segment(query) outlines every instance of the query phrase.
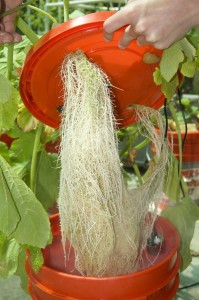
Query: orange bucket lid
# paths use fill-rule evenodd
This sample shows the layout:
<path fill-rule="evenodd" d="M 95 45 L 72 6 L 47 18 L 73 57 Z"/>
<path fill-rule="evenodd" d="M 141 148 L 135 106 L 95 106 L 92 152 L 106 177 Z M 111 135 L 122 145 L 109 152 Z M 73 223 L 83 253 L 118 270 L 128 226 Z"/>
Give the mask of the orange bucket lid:
<path fill-rule="evenodd" d="M 20 91 L 23 102 L 31 113 L 38 119 L 45 124 L 55 128 L 59 127 L 61 118 L 60 115 L 60 108 L 63 104 L 63 95 L 62 82 L 59 74 L 62 62 L 67 53 L 81 49 L 90 60 L 98 65 L 108 76 L 113 86 L 114 102 L 115 114 L 120 127 L 130 125 L 134 121 L 132 104 L 137 104 L 149 106 L 156 109 L 162 106 L 164 98 L 159 87 L 156 86 L 153 81 L 153 73 L 157 64 L 147 64 L 143 62 L 143 56 L 147 51 L 161 57 L 162 51 L 156 49 L 151 46 L 138 46 L 134 40 L 126 49 L 118 49 L 118 42 L 122 33 L 122 29 L 118 30 L 114 35 L 113 41 L 109 42 L 105 42 L 102 34 L 104 22 L 113 12 L 99 12 L 76 18 L 66 22 L 56 27 L 47 33 L 40 39 L 34 45 L 28 54 L 23 67 L 20 80 Z"/>

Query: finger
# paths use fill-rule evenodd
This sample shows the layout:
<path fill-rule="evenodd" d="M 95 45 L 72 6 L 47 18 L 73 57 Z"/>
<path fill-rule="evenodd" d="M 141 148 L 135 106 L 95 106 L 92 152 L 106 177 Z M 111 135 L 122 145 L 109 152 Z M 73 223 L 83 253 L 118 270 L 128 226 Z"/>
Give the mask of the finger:
<path fill-rule="evenodd" d="M 11 43 L 13 42 L 13 36 L 10 34 L 6 32 L 0 32 L 0 44 Z"/>
<path fill-rule="evenodd" d="M 137 44 L 140 46 L 144 46 L 149 44 L 150 43 L 146 40 L 145 36 L 141 35 L 137 37 Z"/>
<path fill-rule="evenodd" d="M 15 29 L 14 28 L 14 19 L 9 16 L 11 18 L 6 19 L 5 17 L 3 21 L 5 31 L 10 33 L 14 33 Z"/>
<path fill-rule="evenodd" d="M 111 41 L 113 37 L 114 32 L 124 26 L 127 25 L 131 24 L 132 19 L 131 21 L 129 10 L 124 7 L 124 8 L 113 15 L 106 20 L 103 25 L 103 31 L 104 39 L 107 41 Z"/>
<path fill-rule="evenodd" d="M 125 30 L 125 31 L 119 42 L 118 47 L 119 45 L 119 48 L 123 49 L 127 47 L 131 41 L 135 39 L 137 36 L 137 35 L 134 31 L 134 30 L 133 26 L 129 25 Z"/>
<path fill-rule="evenodd" d="M 13 42 L 16 42 L 17 43 L 21 41 L 22 39 L 21 35 L 17 33 L 14 33 L 13 36 Z"/>

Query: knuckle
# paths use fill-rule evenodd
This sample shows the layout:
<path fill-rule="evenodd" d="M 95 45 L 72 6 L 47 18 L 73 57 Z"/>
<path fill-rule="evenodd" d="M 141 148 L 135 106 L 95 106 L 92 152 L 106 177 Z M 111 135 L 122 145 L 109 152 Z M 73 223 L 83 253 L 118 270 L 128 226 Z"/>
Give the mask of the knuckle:
<path fill-rule="evenodd" d="M 167 45 L 163 42 L 159 41 L 159 42 L 154 43 L 154 47 L 159 50 L 163 50 L 167 48 Z"/>

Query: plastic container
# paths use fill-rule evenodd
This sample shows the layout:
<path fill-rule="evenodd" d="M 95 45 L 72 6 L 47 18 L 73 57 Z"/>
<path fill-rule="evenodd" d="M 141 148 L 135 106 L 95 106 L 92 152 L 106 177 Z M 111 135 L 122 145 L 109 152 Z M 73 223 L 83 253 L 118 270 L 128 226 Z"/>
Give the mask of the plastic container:
<path fill-rule="evenodd" d="M 191 197 L 193 200 L 197 200 L 199 197 L 199 131 L 194 132 L 190 132 L 188 131 L 183 149 L 182 158 L 182 173 L 184 180 L 188 186 L 188 192 Z M 178 137 L 176 132 L 174 132 L 173 135 L 173 152 L 176 158 L 179 159 L 179 152 Z M 168 131 L 168 138 L 171 140 L 170 135 Z M 184 136 L 184 133 L 181 134 L 183 140 Z"/>
<path fill-rule="evenodd" d="M 182 159 L 184 163 L 191 162 L 199 162 L 199 131 L 194 132 L 190 132 L 188 131 L 186 136 L 186 140 L 183 148 Z M 179 150 L 178 137 L 177 132 L 172 132 L 173 146 L 173 152 L 177 159 L 178 157 L 179 159 Z M 171 134 L 172 133 L 168 132 L 168 137 L 171 142 Z M 182 141 L 184 137 L 184 133 L 181 134 L 182 139 Z"/>
<path fill-rule="evenodd" d="M 192 132 L 188 131 L 182 153 L 182 175 L 188 187 L 188 192 L 192 199 L 195 200 L 199 199 L 199 131 Z M 179 150 L 178 137 L 177 132 L 173 132 L 168 131 L 167 135 L 169 140 L 172 144 L 172 148 L 174 156 L 179 160 Z M 160 201 L 159 207 L 161 210 L 167 207 L 175 205 L 175 203 L 171 202 L 164 194 Z M 151 145 L 151 149 L 153 153 L 155 153 L 155 149 L 152 143 Z M 182 141 L 184 137 L 184 133 L 181 133 Z"/>
<path fill-rule="evenodd" d="M 67 274 L 65 271 L 63 252 L 60 237 L 59 214 L 50 217 L 53 235 L 53 243 L 47 246 L 43 253 L 45 262 L 43 266 L 37 274 L 33 271 L 28 256 L 26 262 L 26 268 L 29 280 L 28 283 L 31 297 L 35 300 L 56 300 L 60 299 L 71 300 L 127 300 L 137 299 L 142 300 L 146 299 L 161 300 L 171 300 L 176 293 L 179 283 L 179 277 L 178 272 L 180 263 L 180 259 L 177 252 L 179 244 L 179 238 L 176 230 L 165 218 L 158 217 L 155 228 L 156 232 L 160 233 L 164 239 L 159 255 L 153 255 L 146 251 L 143 256 L 144 269 L 134 273 L 126 275 L 111 277 L 82 277 L 74 267 L 74 254 L 71 252 L 70 260 L 67 264 Z"/>
<path fill-rule="evenodd" d="M 22 99 L 27 108 L 34 116 L 45 124 L 55 128 L 59 127 L 60 123 L 60 109 L 63 104 L 63 88 L 60 73 L 61 64 L 64 58 L 69 53 L 81 49 L 90 60 L 98 65 L 108 76 L 112 85 L 113 99 L 116 117 L 120 127 L 126 126 L 135 121 L 135 116 L 132 104 L 137 104 L 149 106 L 158 109 L 164 104 L 164 97 L 159 86 L 155 85 L 153 78 L 153 73 L 158 64 L 147 64 L 142 60 L 145 53 L 149 52 L 161 58 L 162 52 L 149 45 L 141 47 L 137 45 L 136 41 L 132 41 L 128 47 L 122 50 L 118 48 L 118 42 L 123 31 L 122 28 L 115 33 L 112 42 L 105 42 L 103 36 L 103 23 L 114 12 L 98 12 L 73 19 L 62 24 L 52 29 L 36 42 L 28 54 L 23 67 L 20 79 L 20 91 Z"/>

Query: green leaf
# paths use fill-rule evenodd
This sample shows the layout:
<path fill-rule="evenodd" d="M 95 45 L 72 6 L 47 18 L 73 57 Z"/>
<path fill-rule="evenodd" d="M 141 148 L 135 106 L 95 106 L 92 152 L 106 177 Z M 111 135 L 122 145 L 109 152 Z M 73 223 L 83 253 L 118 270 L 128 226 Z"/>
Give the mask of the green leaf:
<path fill-rule="evenodd" d="M 21 281 L 21 285 L 20 283 L 22 289 L 28 294 L 28 278 L 25 268 L 26 254 L 26 250 L 22 248 L 18 257 L 18 267 L 16 271 L 15 275 L 19 276 Z"/>
<path fill-rule="evenodd" d="M 168 163 L 167 163 L 165 176 L 164 180 L 164 184 L 163 191 L 169 199 L 173 202 L 177 202 L 179 201 L 181 196 L 180 181 L 180 177 L 182 177 L 181 175 L 179 178 L 178 167 L 178 161 L 172 154 Z"/>
<path fill-rule="evenodd" d="M 15 239 L 7 239 L 5 235 L 1 232 L 0 233 L 0 277 L 5 279 L 9 277 L 15 273 L 17 269 L 18 265 L 18 258 L 20 251 L 20 246 Z"/>
<path fill-rule="evenodd" d="M 7 132 L 10 137 L 15 139 L 18 138 L 22 138 L 26 135 L 19 127 L 16 122 L 15 122 L 13 127 L 8 131 Z"/>
<path fill-rule="evenodd" d="M 20 216 L 18 212 L 17 208 L 13 199 L 12 194 L 10 190 L 6 180 L 4 176 L 3 170 L 0 168 L 0 196 L 1 194 L 0 201 L 0 208 L 1 206 L 0 213 L 0 231 L 1 231 L 8 236 L 11 235 L 16 228 L 20 220 Z"/>
<path fill-rule="evenodd" d="M 193 61 L 195 59 L 196 51 L 196 50 L 192 44 L 185 38 L 183 38 L 183 39 L 179 41 L 179 44 L 186 57 L 189 59 L 187 60 Z"/>
<path fill-rule="evenodd" d="M 170 101 L 175 93 L 179 83 L 178 75 L 176 73 L 175 75 L 170 82 L 168 82 L 164 80 L 163 79 L 162 86 L 162 91 L 165 96 L 166 97 L 168 101 Z"/>
<path fill-rule="evenodd" d="M 84 15 L 85 14 L 81 11 L 79 10 L 75 10 L 69 15 L 69 19 L 71 19 L 79 17 Z"/>
<path fill-rule="evenodd" d="M 168 82 L 172 79 L 177 72 L 178 70 L 179 65 L 184 59 L 184 55 L 183 53 L 180 45 L 179 42 L 176 42 L 168 48 L 163 51 L 163 54 L 160 63 L 160 71 L 163 78 Z"/>
<path fill-rule="evenodd" d="M 191 78 L 194 76 L 196 70 L 196 66 L 195 61 L 185 60 L 185 62 L 183 62 L 180 68 L 181 73 L 185 76 Z"/>
<path fill-rule="evenodd" d="M 60 25 L 60 23 L 54 22 L 51 27 L 51 29 L 52 29 Z"/>
<path fill-rule="evenodd" d="M 182 271 L 191 263 L 190 245 L 193 235 L 195 227 L 195 223 L 199 218 L 199 209 L 192 199 L 188 197 L 187 197 L 183 199 L 182 203 L 173 207 L 166 208 L 166 209 L 162 211 L 161 215 L 165 217 L 167 219 L 175 226 L 178 231 L 180 238 L 180 248 L 179 248 L 181 256 L 181 271 Z"/>
<path fill-rule="evenodd" d="M 14 163 L 11 164 L 13 170 L 18 176 L 24 180 L 24 177 L 28 175 L 29 175 L 30 169 L 30 162 L 26 161 L 22 162 L 12 164 Z"/>
<path fill-rule="evenodd" d="M 48 153 L 48 154 L 44 151 L 43 150 L 40 154 L 37 168 L 38 172 L 37 171 L 36 191 L 36 195 L 37 197 L 43 205 L 45 209 L 47 209 L 52 206 L 53 203 L 57 200 L 58 194 L 59 184 L 60 170 L 58 166 L 58 155 L 56 154 L 52 154 Z"/>
<path fill-rule="evenodd" d="M 195 34 L 191 33 L 187 35 L 188 39 L 195 48 L 195 49 L 199 49 L 199 37 L 198 33 L 193 33 Z"/>
<path fill-rule="evenodd" d="M 13 162 L 17 163 L 18 162 L 26 162 L 31 160 L 33 149 L 35 137 L 35 129 L 27 134 L 24 134 L 19 138 L 13 141 L 13 142 L 10 148 L 10 157 L 11 157 Z"/>
<path fill-rule="evenodd" d="M 156 68 L 156 69 L 153 74 L 154 81 L 156 85 L 161 85 L 161 89 L 163 94 L 164 94 L 168 101 L 170 101 L 175 93 L 179 83 L 178 75 L 176 73 L 173 77 L 169 82 L 167 81 L 163 78 L 159 68 Z"/>
<path fill-rule="evenodd" d="M 29 132 L 34 129 L 36 128 L 38 122 L 27 109 L 24 105 L 25 104 L 20 104 L 20 108 L 17 117 L 17 122 L 20 128 L 25 132 Z"/>
<path fill-rule="evenodd" d="M 2 157 L 9 163 L 10 163 L 9 150 L 7 144 L 3 142 L 0 142 L 0 152 Z"/>
<path fill-rule="evenodd" d="M 12 234 L 12 237 L 16 239 L 20 244 L 26 244 L 37 247 L 42 248 L 46 245 L 49 238 L 50 232 L 50 226 L 47 214 L 41 204 L 37 199 L 33 193 L 27 186 L 13 171 L 9 164 L 0 156 L 0 167 L 5 181 L 7 185 L 7 189 L 9 192 L 9 196 L 12 197 L 16 207 L 16 209 L 20 217 L 20 219 L 15 230 Z"/>
<path fill-rule="evenodd" d="M 7 102 L 9 99 L 11 95 L 12 91 L 12 85 L 11 83 L 7 78 L 0 74 L 0 92 L 1 90 L 0 97 L 0 102 L 3 103 Z"/>
<path fill-rule="evenodd" d="M 0 130 L 8 130 L 14 126 L 14 124 L 18 111 L 18 105 L 20 98 L 18 91 L 16 89 L 12 88 L 11 91 L 12 91 L 11 95 L 7 101 L 3 103 L 1 101 L 0 104 Z"/>
<path fill-rule="evenodd" d="M 35 247 L 31 247 L 29 248 L 30 252 L 30 259 L 33 269 L 36 273 L 39 271 L 42 266 L 44 262 L 44 259 L 40 248 Z"/>
<path fill-rule="evenodd" d="M 161 85 L 163 81 L 163 78 L 161 74 L 160 69 L 156 67 L 156 68 L 153 74 L 153 78 L 156 85 Z"/>

